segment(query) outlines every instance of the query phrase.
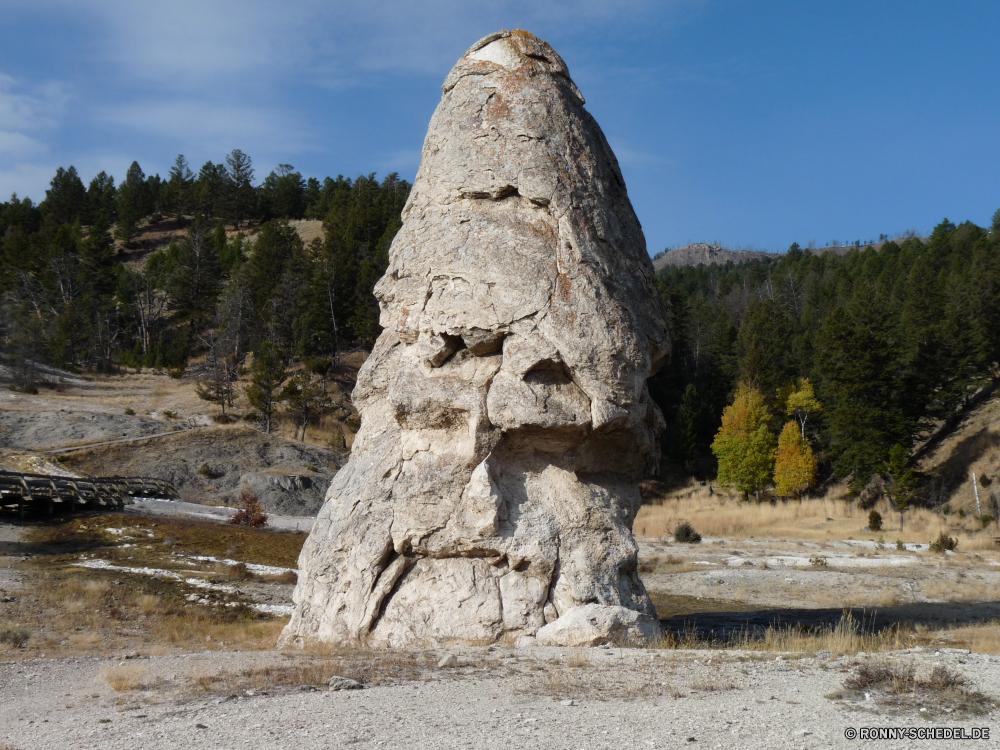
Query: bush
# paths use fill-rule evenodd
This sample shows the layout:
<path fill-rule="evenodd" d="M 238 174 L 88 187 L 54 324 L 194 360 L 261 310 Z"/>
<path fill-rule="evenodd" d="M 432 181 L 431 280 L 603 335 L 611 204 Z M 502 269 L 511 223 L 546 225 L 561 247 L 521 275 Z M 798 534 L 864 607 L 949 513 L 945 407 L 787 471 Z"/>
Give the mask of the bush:
<path fill-rule="evenodd" d="M 124 410 L 124 414 L 128 416 L 134 416 L 136 413 L 134 409 L 130 407 L 128 407 Z"/>
<path fill-rule="evenodd" d="M 163 220 L 162 213 L 156 212 L 149 217 L 148 224 L 151 225 L 159 223 Z"/>
<path fill-rule="evenodd" d="M 939 535 L 938 539 L 930 543 L 930 549 L 935 552 L 942 553 L 946 551 L 953 551 L 958 545 L 958 539 L 949 537 L 943 532 Z"/>
<path fill-rule="evenodd" d="M 223 476 L 225 472 L 213 468 L 206 462 L 201 465 L 198 470 L 198 473 L 207 479 L 216 479 Z"/>
<path fill-rule="evenodd" d="M 211 418 L 214 423 L 221 424 L 228 424 L 232 423 L 236 421 L 234 417 L 228 414 L 214 413 Z"/>
<path fill-rule="evenodd" d="M 30 632 L 27 628 L 15 626 L 0 625 L 0 643 L 9 645 L 18 648 L 23 647 L 24 643 L 30 638 Z"/>
<path fill-rule="evenodd" d="M 252 490 L 244 486 L 237 500 L 237 511 L 228 522 L 235 525 L 244 525 L 256 528 L 266 526 L 269 517 L 264 513 L 258 497 Z"/>
<path fill-rule="evenodd" d="M 881 515 L 878 511 L 873 509 L 869 512 L 868 519 L 868 527 L 870 531 L 877 532 L 883 529 L 883 519 Z"/>
<path fill-rule="evenodd" d="M 177 419 L 177 413 L 168 409 L 162 411 L 163 417 L 169 420 Z"/>
<path fill-rule="evenodd" d="M 183 365 L 175 368 L 168 368 L 167 373 L 170 378 L 177 379 L 181 379 L 185 373 L 186 367 Z"/>
<path fill-rule="evenodd" d="M 674 538 L 676 542 L 685 543 L 700 543 L 702 539 L 701 535 L 695 531 L 689 522 L 685 521 L 678 525 L 674 531 Z"/>
<path fill-rule="evenodd" d="M 985 514 L 980 517 L 980 524 L 983 529 L 987 528 L 989 525 L 994 523 L 995 519 L 991 514 Z"/>

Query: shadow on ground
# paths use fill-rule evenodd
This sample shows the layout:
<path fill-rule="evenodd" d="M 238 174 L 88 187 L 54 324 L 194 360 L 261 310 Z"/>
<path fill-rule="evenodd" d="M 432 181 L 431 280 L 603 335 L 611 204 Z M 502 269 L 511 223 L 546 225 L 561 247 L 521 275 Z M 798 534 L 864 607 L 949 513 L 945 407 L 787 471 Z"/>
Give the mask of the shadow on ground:
<path fill-rule="evenodd" d="M 729 640 L 736 636 L 746 635 L 753 637 L 763 634 L 769 627 L 786 628 L 809 632 L 835 627 L 848 613 L 863 633 L 876 633 L 898 627 L 906 629 L 922 625 L 931 629 L 981 623 L 1000 620 L 1000 601 L 965 603 L 916 603 L 873 608 L 802 608 L 740 609 L 730 606 L 728 611 L 721 606 L 734 603 L 715 600 L 700 600 L 707 605 L 700 609 L 691 606 L 691 602 L 678 602 L 674 609 L 689 610 L 660 618 L 664 630 L 678 636 L 696 636 L 703 640 Z M 661 615 L 671 611 L 669 605 L 657 607 Z"/>

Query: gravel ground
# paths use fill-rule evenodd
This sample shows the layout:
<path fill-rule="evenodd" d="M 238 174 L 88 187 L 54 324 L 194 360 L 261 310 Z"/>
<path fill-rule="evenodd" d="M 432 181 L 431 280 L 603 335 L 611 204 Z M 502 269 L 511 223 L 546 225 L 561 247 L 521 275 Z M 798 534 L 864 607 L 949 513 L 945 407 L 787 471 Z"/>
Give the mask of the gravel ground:
<path fill-rule="evenodd" d="M 824 697 L 838 693 L 856 658 L 754 661 L 760 655 L 729 652 L 591 649 L 585 668 L 563 666 L 567 651 L 539 649 L 463 650 L 457 669 L 431 669 L 423 679 L 356 691 L 332 691 L 286 688 L 266 694 L 178 698 L 176 690 L 189 676 L 270 663 L 286 658 L 274 653 L 239 654 L 211 653 L 130 660 L 161 681 L 156 689 L 115 693 L 102 677 L 102 669 L 127 662 L 103 659 L 41 660 L 0 665 L 0 737 L 21 750 L 36 748 L 288 748 L 665 748 L 688 747 L 737 748 L 820 748 L 857 746 L 843 735 L 848 727 L 889 726 L 933 726 L 990 727 L 992 736 L 1000 735 L 994 707 L 989 716 L 961 717 L 888 706 L 877 697 L 855 701 Z M 935 662 L 957 669 L 986 693 L 1000 694 L 1000 658 L 927 652 L 900 654 L 893 658 L 927 671 Z M 878 742 L 877 748 L 997 746 L 993 738 L 989 742 L 900 740 Z M 639 675 L 648 689 L 642 698 L 632 698 L 611 686 Z M 590 686 L 591 697 L 568 699 L 576 684 Z M 478 667 L 483 661 L 509 666 Z"/>

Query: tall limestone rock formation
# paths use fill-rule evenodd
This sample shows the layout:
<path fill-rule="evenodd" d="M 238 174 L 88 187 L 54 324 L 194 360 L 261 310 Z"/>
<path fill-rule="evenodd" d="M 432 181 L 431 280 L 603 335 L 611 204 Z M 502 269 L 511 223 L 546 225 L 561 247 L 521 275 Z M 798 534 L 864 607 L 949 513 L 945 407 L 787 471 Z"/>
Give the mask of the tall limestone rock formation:
<path fill-rule="evenodd" d="M 640 501 L 636 481 L 655 466 L 662 419 L 644 382 L 669 357 L 669 341 L 642 232 L 615 157 L 560 57 L 548 44 L 521 30 L 488 35 L 470 49 L 449 74 L 423 147 L 422 162 L 390 254 L 390 267 L 376 287 L 384 330 L 360 374 L 353 398 L 363 420 L 348 464 L 337 474 L 300 558 L 295 612 L 283 635 L 283 644 L 358 639 L 385 645 L 495 640 L 506 634 L 532 636 L 545 643 L 593 643 L 616 636 L 648 635 L 656 631 L 655 612 L 637 572 L 637 548 L 630 529 Z"/>

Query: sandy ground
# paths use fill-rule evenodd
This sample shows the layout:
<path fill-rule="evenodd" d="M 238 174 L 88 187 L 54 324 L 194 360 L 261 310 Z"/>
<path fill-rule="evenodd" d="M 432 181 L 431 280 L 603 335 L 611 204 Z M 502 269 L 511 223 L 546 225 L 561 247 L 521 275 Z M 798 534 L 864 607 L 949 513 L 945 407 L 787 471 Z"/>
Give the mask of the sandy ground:
<path fill-rule="evenodd" d="M 184 689 L 194 678 L 222 669 L 232 670 L 288 660 L 278 653 L 235 654 L 211 653 L 132 660 L 153 688 L 117 694 L 102 676 L 102 670 L 121 668 L 125 660 L 91 659 L 42 660 L 0 665 L 0 736 L 17 748 L 280 748 L 680 748 L 818 748 L 858 746 L 844 737 L 846 728 L 877 726 L 932 727 L 989 727 L 997 737 L 996 715 L 957 718 L 917 704 L 896 708 L 872 696 L 855 699 L 836 697 L 857 658 L 757 659 L 759 655 L 730 652 L 591 649 L 585 666 L 568 666 L 565 650 L 496 648 L 460 651 L 457 669 L 430 669 L 419 679 L 356 691 L 314 690 L 304 686 L 251 694 L 201 695 Z M 1000 694 L 1000 658 L 956 653 L 929 652 L 898 654 L 893 659 L 925 671 L 937 663 L 959 671 L 986 693 Z M 904 740 L 878 742 L 880 748 L 997 746 L 995 738 L 989 742 Z"/>

